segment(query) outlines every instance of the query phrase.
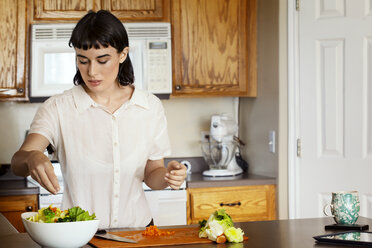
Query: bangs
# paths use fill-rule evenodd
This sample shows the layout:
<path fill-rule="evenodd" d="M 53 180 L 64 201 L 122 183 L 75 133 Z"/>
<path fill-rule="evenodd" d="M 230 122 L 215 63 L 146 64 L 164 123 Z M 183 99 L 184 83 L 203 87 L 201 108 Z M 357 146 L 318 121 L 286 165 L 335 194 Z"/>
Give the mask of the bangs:
<path fill-rule="evenodd" d="M 75 48 L 86 50 L 93 48 L 98 49 L 101 47 L 105 47 L 106 48 L 110 46 L 110 42 L 105 39 L 101 39 L 103 38 L 102 36 L 98 36 L 93 33 L 87 32 L 85 32 L 81 35 L 77 35 L 74 37 L 72 36 L 70 41 L 69 44 L 70 48 L 72 46 Z"/>
<path fill-rule="evenodd" d="M 90 12 L 77 24 L 73 31 L 69 42 L 69 46 L 80 49 L 87 50 L 93 48 L 98 49 L 102 47 L 106 48 L 110 46 L 114 47 L 120 53 L 125 47 L 129 45 L 127 34 L 125 29 L 122 23 L 112 15 L 106 12 L 97 12 L 99 13 Z"/>

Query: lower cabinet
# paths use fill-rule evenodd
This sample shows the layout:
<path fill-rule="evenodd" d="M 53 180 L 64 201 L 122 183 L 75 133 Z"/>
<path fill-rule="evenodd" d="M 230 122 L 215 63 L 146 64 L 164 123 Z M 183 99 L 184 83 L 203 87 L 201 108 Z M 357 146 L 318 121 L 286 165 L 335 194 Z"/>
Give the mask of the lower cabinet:
<path fill-rule="evenodd" d="M 4 196 L 0 196 L 0 211 L 9 221 L 19 232 L 25 232 L 25 230 L 21 218 L 21 213 L 29 211 L 38 211 L 38 195 L 36 194 L 34 195 L 26 195 Z"/>
<path fill-rule="evenodd" d="M 253 186 L 221 187 L 195 188 L 188 188 L 188 195 L 187 208 L 188 216 L 187 220 L 188 224 L 197 224 L 200 220 L 207 219 L 215 211 L 223 208 L 232 218 L 234 222 L 258 221 L 265 220 L 272 220 L 276 219 L 276 185 L 255 185 Z"/>

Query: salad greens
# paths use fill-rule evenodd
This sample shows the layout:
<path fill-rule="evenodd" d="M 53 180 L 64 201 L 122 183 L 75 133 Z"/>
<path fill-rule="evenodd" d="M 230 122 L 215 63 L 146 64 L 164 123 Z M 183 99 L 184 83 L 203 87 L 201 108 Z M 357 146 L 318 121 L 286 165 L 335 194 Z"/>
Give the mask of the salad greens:
<path fill-rule="evenodd" d="M 63 210 L 63 211 L 58 208 L 51 205 L 49 207 L 43 208 L 39 210 L 38 209 L 38 214 L 35 215 L 28 218 L 27 219 L 34 222 L 48 223 L 69 222 L 71 222 L 93 220 L 96 218 L 95 214 L 89 215 L 89 212 L 84 210 L 79 207 L 74 207 L 67 210 Z"/>
<path fill-rule="evenodd" d="M 208 220 L 199 221 L 200 228 L 199 233 L 199 238 L 207 238 L 214 241 L 219 242 L 223 242 L 227 241 L 237 243 L 243 241 L 243 237 L 244 233 L 241 228 L 235 228 L 231 217 L 226 213 L 224 209 L 221 209 L 216 211 L 210 216 Z"/>

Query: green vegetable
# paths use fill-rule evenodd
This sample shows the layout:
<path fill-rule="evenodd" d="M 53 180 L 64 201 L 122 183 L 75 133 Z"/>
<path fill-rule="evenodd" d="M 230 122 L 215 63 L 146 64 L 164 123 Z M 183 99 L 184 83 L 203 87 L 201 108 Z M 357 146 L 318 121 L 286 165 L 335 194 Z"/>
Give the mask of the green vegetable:
<path fill-rule="evenodd" d="M 44 217 L 44 221 L 47 223 L 53 223 L 54 221 L 55 213 L 49 208 L 45 208 L 47 209 L 44 209 L 42 213 L 43 213 Z"/>
<path fill-rule="evenodd" d="M 89 212 L 84 210 L 79 207 L 74 207 L 67 210 L 62 211 L 58 208 L 51 205 L 49 207 L 43 208 L 39 210 L 38 209 L 38 214 L 30 217 L 27 219 L 34 222 L 50 223 L 61 222 L 69 222 L 82 221 L 93 220 L 96 218 L 95 214 L 89 215 Z"/>
<path fill-rule="evenodd" d="M 94 220 L 96 217 L 94 213 L 91 215 L 89 215 L 89 212 L 84 210 L 79 207 L 73 207 L 68 210 L 68 213 L 65 218 L 59 218 L 57 222 L 68 222 L 81 221 Z"/>
<path fill-rule="evenodd" d="M 199 238 L 207 238 L 211 240 L 216 241 L 217 237 L 224 234 L 229 242 L 243 242 L 243 232 L 240 228 L 236 229 L 233 222 L 231 217 L 226 213 L 224 209 L 221 209 L 216 211 L 210 216 L 208 220 L 199 221 L 200 228 L 199 233 Z M 229 235 L 229 238 L 226 236 Z M 226 233 L 227 230 L 227 235 Z"/>
<path fill-rule="evenodd" d="M 224 231 L 224 233 L 228 241 L 228 242 L 232 242 L 236 243 L 241 242 L 243 241 L 243 237 L 244 233 L 241 228 L 230 227 Z"/>
<path fill-rule="evenodd" d="M 215 212 L 214 215 L 215 220 L 217 220 L 219 224 L 223 226 L 224 229 L 235 226 L 234 225 L 234 224 L 231 217 L 226 213 L 224 209 L 220 209 Z"/>

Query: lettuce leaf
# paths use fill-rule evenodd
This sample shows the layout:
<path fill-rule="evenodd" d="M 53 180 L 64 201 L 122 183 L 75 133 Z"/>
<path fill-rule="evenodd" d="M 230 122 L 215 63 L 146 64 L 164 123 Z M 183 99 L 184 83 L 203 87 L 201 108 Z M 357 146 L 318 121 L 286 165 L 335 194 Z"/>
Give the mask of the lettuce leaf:
<path fill-rule="evenodd" d="M 91 215 L 89 215 L 89 212 L 84 210 L 79 207 L 73 207 L 68 210 L 68 215 L 71 219 L 73 221 L 79 221 L 94 220 L 96 217 L 94 213 Z"/>

